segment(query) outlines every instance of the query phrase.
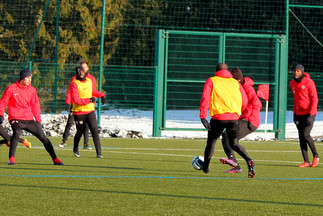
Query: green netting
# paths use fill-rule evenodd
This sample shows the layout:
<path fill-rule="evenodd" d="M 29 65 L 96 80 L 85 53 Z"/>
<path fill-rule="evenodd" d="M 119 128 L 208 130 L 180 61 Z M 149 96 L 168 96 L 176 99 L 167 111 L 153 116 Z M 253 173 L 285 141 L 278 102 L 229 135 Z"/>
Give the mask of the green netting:
<path fill-rule="evenodd" d="M 323 67 L 323 49 L 322 44 L 323 38 L 323 2 L 315 0 L 290 0 L 290 11 L 286 14 L 286 6 L 288 1 L 276 0 L 232 0 L 228 1 L 202 0 L 106 0 L 106 9 L 104 43 L 103 62 L 100 62 L 100 50 L 103 0 L 0 0 L 0 47 L 1 91 L 16 79 L 21 68 L 29 65 L 29 59 L 35 68 L 34 85 L 38 86 L 43 101 L 42 110 L 48 112 L 59 111 L 64 105 L 64 94 L 73 72 L 73 68 L 81 59 L 89 62 L 92 72 L 98 76 L 100 63 L 104 69 L 102 85 L 104 91 L 111 92 L 111 102 L 116 107 L 137 107 L 152 108 L 152 100 L 154 75 L 145 76 L 140 76 L 140 80 L 132 80 L 136 76 L 132 73 L 138 73 L 148 67 L 150 72 L 154 74 L 155 40 L 155 29 L 161 29 L 197 31 L 272 34 L 289 34 L 289 54 L 288 66 L 297 62 L 303 64 L 317 85 L 320 99 L 323 95 L 323 87 L 321 83 Z M 260 66 L 254 71 L 247 61 L 243 64 L 244 55 L 235 53 L 236 49 L 252 50 L 259 46 L 253 41 L 242 43 L 238 41 L 232 41 L 232 50 L 226 53 L 235 57 L 239 64 L 234 61 L 227 62 L 231 66 L 240 67 L 256 80 L 269 79 L 272 66 L 269 64 Z M 199 56 L 189 60 L 201 68 L 199 72 L 207 74 L 213 68 L 217 60 L 212 46 L 217 46 L 210 39 L 200 39 L 200 46 L 210 46 L 207 60 L 199 61 Z M 190 102 L 190 94 L 180 86 L 171 86 L 175 83 L 169 83 L 170 93 L 174 99 L 182 97 L 185 102 L 179 106 L 184 108 L 192 107 L 199 96 L 195 94 Z M 181 68 L 181 59 L 176 62 L 170 59 L 171 69 L 178 72 L 182 71 L 190 71 L 194 68 Z M 194 43 L 195 38 L 174 38 L 171 42 L 175 47 L 177 43 Z M 197 73 L 191 72 L 180 79 L 195 79 Z M 292 109 L 292 97 L 288 88 L 288 109 Z M 139 93 L 144 99 L 137 99 L 132 95 L 131 88 Z M 122 82 L 118 79 L 123 79 L 124 83 L 128 82 L 129 89 L 125 90 Z M 201 90 L 196 84 L 192 84 L 191 89 Z M 147 85 L 147 89 L 134 87 Z M 177 52 L 187 52 L 175 49 L 173 55 Z M 173 78 L 179 78 L 177 74 L 172 73 Z M 257 58 L 262 56 L 257 50 Z M 318 107 L 323 107 L 323 99 Z M 58 41 L 57 54 L 56 51 L 56 41 Z M 130 73 L 129 67 L 135 67 Z M 201 50 L 197 46 L 195 52 Z M 107 73 L 111 73 L 111 81 Z M 147 79 L 145 85 L 142 79 Z M 289 25 L 289 32 L 285 31 Z M 122 86 L 113 86 L 114 83 Z"/>
<path fill-rule="evenodd" d="M 295 4 L 296 7 L 290 7 L 290 20 L 289 24 L 290 28 L 289 37 L 289 65 L 292 65 L 296 63 L 302 63 L 305 68 L 305 72 L 309 73 L 311 77 L 315 82 L 317 88 L 319 100 L 319 109 L 322 109 L 323 105 L 323 95 L 323 86 L 322 82 L 323 78 L 323 12 L 323 1 L 317 1 L 313 0 L 311 1 L 290 1 L 290 4 Z M 289 91 L 287 109 L 292 110 L 293 108 L 293 97 L 290 90 Z M 321 7 L 308 8 L 307 5 L 319 6 Z M 291 80 L 294 74 L 289 73 L 289 80 Z M 304 5 L 301 7 L 296 4 Z"/>

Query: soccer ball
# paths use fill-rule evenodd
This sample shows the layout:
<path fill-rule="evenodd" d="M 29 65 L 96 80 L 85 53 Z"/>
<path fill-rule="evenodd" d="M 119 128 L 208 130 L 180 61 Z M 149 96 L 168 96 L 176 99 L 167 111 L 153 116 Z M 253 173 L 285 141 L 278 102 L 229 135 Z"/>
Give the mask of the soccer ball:
<path fill-rule="evenodd" d="M 201 170 L 203 167 L 204 157 L 202 156 L 195 156 L 192 161 L 192 165 L 194 169 L 199 170 Z"/>

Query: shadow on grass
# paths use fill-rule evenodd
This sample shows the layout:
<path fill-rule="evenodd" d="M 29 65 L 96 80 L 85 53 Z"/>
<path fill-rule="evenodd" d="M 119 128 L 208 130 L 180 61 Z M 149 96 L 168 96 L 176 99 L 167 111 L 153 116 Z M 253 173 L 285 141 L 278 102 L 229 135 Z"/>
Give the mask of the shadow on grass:
<path fill-rule="evenodd" d="M 20 185 L 10 184 L 0 183 L 0 186 L 3 186 L 15 188 L 23 188 L 21 187 L 29 188 L 46 189 L 61 190 L 65 190 L 85 192 L 94 192 L 107 193 L 124 194 L 129 195 L 150 196 L 166 197 L 175 198 L 197 199 L 202 200 L 200 199 L 211 200 L 218 200 L 222 201 L 239 202 L 254 203 L 284 205 L 292 205 L 296 206 L 313 207 L 323 207 L 323 205 L 319 204 L 303 203 L 295 203 L 291 202 L 273 201 L 259 200 L 243 199 L 229 198 L 221 197 L 211 197 L 191 196 L 187 195 L 169 194 L 156 193 L 138 192 L 125 191 L 111 190 L 100 190 L 80 188 L 62 187 L 41 186 L 27 185 Z"/>

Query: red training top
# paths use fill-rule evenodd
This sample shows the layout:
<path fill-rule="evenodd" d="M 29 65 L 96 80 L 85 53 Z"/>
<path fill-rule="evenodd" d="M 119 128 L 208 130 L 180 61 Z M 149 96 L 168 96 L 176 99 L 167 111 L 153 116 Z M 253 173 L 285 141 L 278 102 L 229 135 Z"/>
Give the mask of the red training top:
<path fill-rule="evenodd" d="M 206 82 L 204 86 L 203 92 L 200 104 L 200 119 L 206 119 L 208 110 L 210 109 L 210 113 L 215 113 L 211 115 L 212 119 L 223 120 L 238 120 L 242 110 L 243 111 L 246 108 L 248 100 L 245 92 L 243 88 L 239 82 L 233 78 L 231 72 L 225 69 L 216 72 L 214 77 L 209 78 Z M 215 83 L 217 83 L 215 87 Z"/>
<path fill-rule="evenodd" d="M 71 91 L 69 87 L 68 89 L 65 102 L 67 104 L 71 104 L 72 97 L 71 95 Z M 92 76 L 89 72 L 87 76 L 86 77 L 86 78 L 90 78 L 92 80 L 92 84 L 96 91 L 97 88 L 96 87 L 96 80 L 94 76 Z M 77 75 L 73 76 L 71 80 L 70 85 L 71 87 L 71 85 L 74 80 L 75 78 L 76 80 L 76 76 Z"/>
<path fill-rule="evenodd" d="M 308 114 L 313 115 L 317 115 L 318 97 L 316 87 L 314 82 L 310 77 L 309 73 L 304 73 L 305 77 L 299 82 L 296 82 L 294 79 L 290 81 L 290 85 L 294 98 L 294 113 L 297 115 L 306 115 Z"/>
<path fill-rule="evenodd" d="M 6 89 L 0 101 L 0 115 L 4 116 L 4 111 L 8 105 L 8 109 L 9 121 L 13 119 L 22 120 L 34 120 L 35 117 L 36 122 L 41 122 L 41 110 L 38 96 L 35 88 L 30 85 L 26 86 L 22 86 L 20 83 L 20 79 L 18 79 L 16 83 L 9 85 Z"/>
<path fill-rule="evenodd" d="M 260 124 L 260 113 L 262 106 L 262 104 L 259 98 L 256 93 L 254 87 L 253 89 L 254 82 L 251 78 L 247 77 L 245 77 L 244 80 L 244 84 L 242 85 L 244 89 L 248 99 L 248 104 L 245 110 L 243 111 L 241 117 L 240 115 L 240 119 L 244 119 L 248 121 L 253 125 L 258 128 Z"/>

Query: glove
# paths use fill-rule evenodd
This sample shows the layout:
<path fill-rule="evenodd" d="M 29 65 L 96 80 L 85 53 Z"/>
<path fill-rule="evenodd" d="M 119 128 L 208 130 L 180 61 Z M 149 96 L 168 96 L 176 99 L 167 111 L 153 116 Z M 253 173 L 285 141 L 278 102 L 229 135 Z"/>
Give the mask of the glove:
<path fill-rule="evenodd" d="M 104 105 L 106 102 L 106 98 L 107 97 L 103 96 L 102 95 L 101 100 L 102 105 Z"/>
<path fill-rule="evenodd" d="M 0 123 L 1 125 L 4 121 L 4 116 L 0 116 Z"/>
<path fill-rule="evenodd" d="M 251 124 L 248 120 L 247 124 L 247 128 L 251 131 L 252 131 L 251 126 Z"/>
<path fill-rule="evenodd" d="M 210 131 L 211 130 L 211 126 L 210 125 L 206 119 L 201 119 L 201 121 L 203 125 L 206 129 Z"/>
<path fill-rule="evenodd" d="M 90 102 L 94 103 L 95 101 L 95 97 L 91 97 L 90 100 Z"/>
<path fill-rule="evenodd" d="M 69 113 L 71 110 L 71 105 L 70 104 L 66 104 L 66 109 Z"/>

